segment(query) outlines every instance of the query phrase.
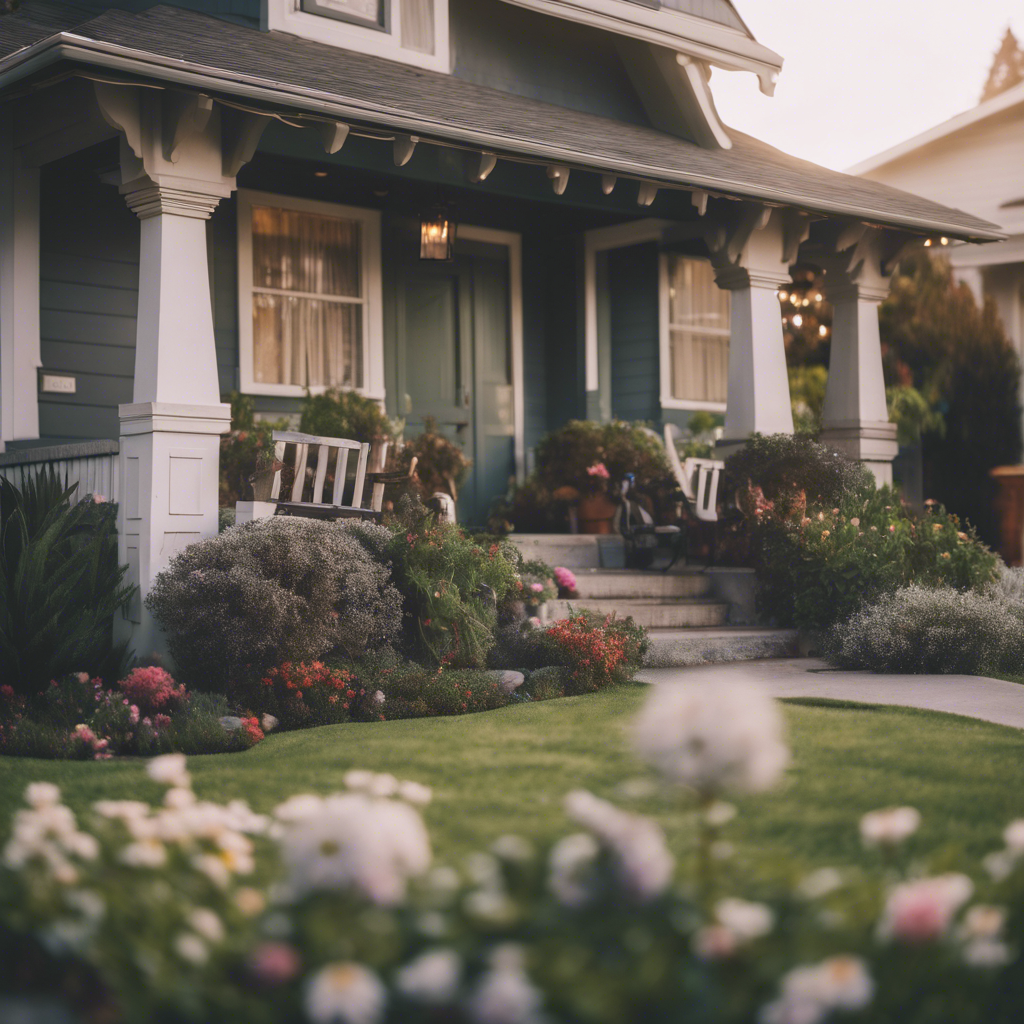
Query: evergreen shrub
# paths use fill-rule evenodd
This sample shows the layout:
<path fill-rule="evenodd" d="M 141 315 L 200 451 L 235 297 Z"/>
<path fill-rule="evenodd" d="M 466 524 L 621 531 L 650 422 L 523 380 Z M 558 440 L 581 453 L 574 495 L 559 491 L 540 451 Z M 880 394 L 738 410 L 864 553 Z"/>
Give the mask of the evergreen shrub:
<path fill-rule="evenodd" d="M 376 555 L 389 541 L 386 529 L 368 524 L 332 523 L 292 517 L 274 517 L 238 526 L 184 549 L 157 578 L 146 602 L 164 629 L 171 654 L 184 681 L 200 689 L 223 692 L 230 683 L 287 661 L 312 661 L 337 648 L 352 658 L 393 642 L 401 629 L 402 598 L 390 579 L 389 567 Z"/>

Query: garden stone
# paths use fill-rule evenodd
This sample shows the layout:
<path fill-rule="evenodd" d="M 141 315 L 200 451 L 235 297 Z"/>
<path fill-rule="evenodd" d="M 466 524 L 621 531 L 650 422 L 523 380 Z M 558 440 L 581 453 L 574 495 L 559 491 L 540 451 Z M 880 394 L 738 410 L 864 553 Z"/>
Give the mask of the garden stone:
<path fill-rule="evenodd" d="M 223 716 L 218 720 L 226 732 L 235 732 L 241 729 L 243 725 L 243 721 L 240 717 L 234 716 Z"/>
<path fill-rule="evenodd" d="M 485 673 L 489 678 L 496 682 L 503 692 L 507 694 L 511 694 L 523 684 L 525 680 L 525 675 L 521 672 L 509 670 L 492 670 Z"/>

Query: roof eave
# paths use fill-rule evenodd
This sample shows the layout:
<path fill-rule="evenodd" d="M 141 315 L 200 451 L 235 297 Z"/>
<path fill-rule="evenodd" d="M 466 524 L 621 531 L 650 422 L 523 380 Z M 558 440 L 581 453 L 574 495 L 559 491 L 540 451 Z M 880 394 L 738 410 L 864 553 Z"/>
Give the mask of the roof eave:
<path fill-rule="evenodd" d="M 672 187 L 706 190 L 832 216 L 848 217 L 923 234 L 936 234 L 972 242 L 999 241 L 1007 236 L 994 225 L 973 229 L 943 221 L 888 213 L 854 203 L 833 203 L 826 207 L 813 197 L 780 189 L 689 172 L 610 157 L 599 158 L 570 148 L 455 126 L 447 121 L 416 116 L 376 103 L 365 103 L 333 94 L 244 75 L 92 39 L 64 31 L 14 53 L 0 63 L 0 91 L 63 60 L 230 95 L 269 105 L 287 106 L 334 119 L 360 121 L 411 134 L 462 143 L 474 147 L 640 179 Z"/>

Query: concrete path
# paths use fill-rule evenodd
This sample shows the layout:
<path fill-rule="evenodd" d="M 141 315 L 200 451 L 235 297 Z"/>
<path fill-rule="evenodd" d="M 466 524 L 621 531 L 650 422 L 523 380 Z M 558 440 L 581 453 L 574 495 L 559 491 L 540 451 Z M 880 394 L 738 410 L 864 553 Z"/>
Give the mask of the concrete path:
<path fill-rule="evenodd" d="M 832 670 L 825 662 L 814 659 L 779 659 L 677 668 L 644 669 L 637 678 L 650 683 L 670 682 L 687 685 L 720 683 L 730 680 L 746 680 L 762 683 L 774 697 L 813 697 L 853 701 L 870 704 L 896 705 L 957 714 L 1024 730 L 1024 685 L 983 677 L 952 675 L 878 675 L 870 673 Z"/>

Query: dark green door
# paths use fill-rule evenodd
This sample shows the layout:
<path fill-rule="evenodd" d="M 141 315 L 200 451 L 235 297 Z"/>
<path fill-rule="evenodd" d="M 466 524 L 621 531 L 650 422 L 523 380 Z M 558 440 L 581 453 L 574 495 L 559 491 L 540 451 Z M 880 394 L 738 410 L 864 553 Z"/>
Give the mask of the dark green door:
<path fill-rule="evenodd" d="M 421 262 L 407 266 L 399 281 L 398 340 L 399 408 L 407 423 L 407 437 L 421 432 L 428 417 L 433 419 L 442 433 L 461 447 L 473 465 L 458 494 L 457 506 L 460 523 L 482 527 L 493 499 L 504 493 L 514 469 L 514 421 L 510 331 L 508 250 L 504 246 L 462 241 L 452 263 Z"/>

